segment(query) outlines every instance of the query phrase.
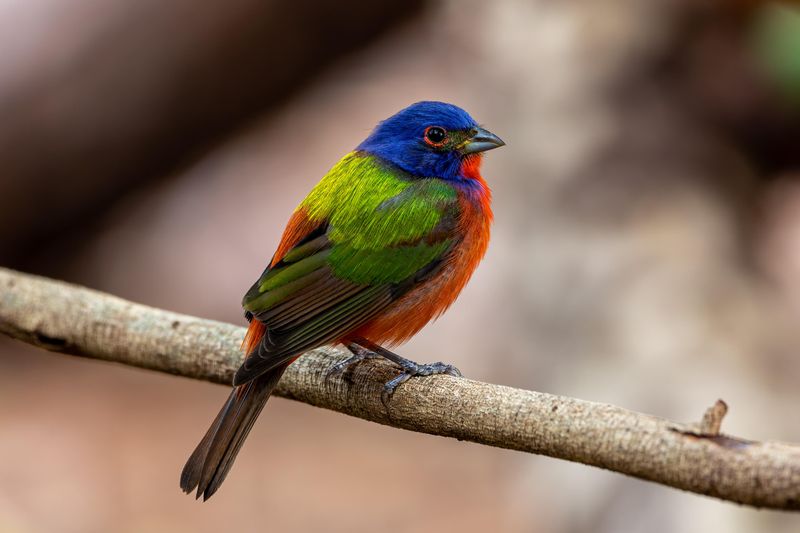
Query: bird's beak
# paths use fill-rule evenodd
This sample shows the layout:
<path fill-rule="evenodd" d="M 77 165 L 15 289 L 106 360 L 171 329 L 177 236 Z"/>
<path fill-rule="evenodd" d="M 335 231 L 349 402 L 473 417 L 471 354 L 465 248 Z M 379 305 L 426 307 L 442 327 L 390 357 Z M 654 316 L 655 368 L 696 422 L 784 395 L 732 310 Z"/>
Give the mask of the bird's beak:
<path fill-rule="evenodd" d="M 489 131 L 479 127 L 477 127 L 472 130 L 476 133 L 463 143 L 460 148 L 461 152 L 467 154 L 482 152 L 503 146 L 506 143 L 497 136 Z"/>

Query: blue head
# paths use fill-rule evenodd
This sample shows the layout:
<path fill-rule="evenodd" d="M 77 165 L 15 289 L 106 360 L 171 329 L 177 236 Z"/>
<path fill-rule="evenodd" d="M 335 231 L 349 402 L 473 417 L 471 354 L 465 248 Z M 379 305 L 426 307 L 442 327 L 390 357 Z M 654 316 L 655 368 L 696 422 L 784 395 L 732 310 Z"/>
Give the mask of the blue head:
<path fill-rule="evenodd" d="M 458 180 L 463 179 L 461 172 L 463 157 L 504 145 L 503 141 L 493 134 L 481 128 L 467 112 L 454 105 L 440 102 L 424 101 L 413 104 L 380 123 L 357 149 L 380 157 L 414 176 Z"/>

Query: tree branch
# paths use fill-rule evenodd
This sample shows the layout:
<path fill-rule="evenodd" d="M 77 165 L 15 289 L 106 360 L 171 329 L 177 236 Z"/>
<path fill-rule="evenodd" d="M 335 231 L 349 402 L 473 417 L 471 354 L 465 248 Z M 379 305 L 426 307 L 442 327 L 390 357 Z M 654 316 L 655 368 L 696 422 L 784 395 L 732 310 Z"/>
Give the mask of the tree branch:
<path fill-rule="evenodd" d="M 387 408 L 380 400 L 382 385 L 397 372 L 389 363 L 368 359 L 342 375 L 325 378 L 328 368 L 348 355 L 331 347 L 305 353 L 285 374 L 275 394 L 386 425 L 584 463 L 685 490 L 758 507 L 800 510 L 800 446 L 782 443 L 749 441 L 719 434 L 719 426 L 727 408 L 723 401 L 710 408 L 701 423 L 685 425 L 607 405 L 446 376 L 418 377 L 400 386 Z M 240 361 L 244 328 L 148 307 L 85 288 L 0 268 L 0 332 L 48 350 L 111 361 L 228 385 Z"/>

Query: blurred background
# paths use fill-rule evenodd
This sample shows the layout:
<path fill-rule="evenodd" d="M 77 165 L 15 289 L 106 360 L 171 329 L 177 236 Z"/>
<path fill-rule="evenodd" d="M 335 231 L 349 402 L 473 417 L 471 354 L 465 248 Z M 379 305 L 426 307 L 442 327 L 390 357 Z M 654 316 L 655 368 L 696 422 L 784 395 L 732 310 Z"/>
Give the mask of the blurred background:
<path fill-rule="evenodd" d="M 720 396 L 731 406 L 722 430 L 751 439 L 800 441 L 800 52 L 800 8 L 787 4 L 739 0 L 435 1 L 236 0 L 200 2 L 189 0 L 0 0 L 0 264 L 81 284 L 166 309 L 242 324 L 240 297 L 269 260 L 290 212 L 317 180 L 379 121 L 416 100 L 435 99 L 458 103 L 509 144 L 487 155 L 483 173 L 494 189 L 496 221 L 490 253 L 453 309 L 400 351 L 414 360 L 453 362 L 470 378 L 615 404 L 682 421 L 695 421 Z M 177 481 L 182 465 L 229 392 L 223 387 L 115 365 L 50 354 L 0 338 L 0 532 L 286 531 L 729 532 L 797 532 L 798 516 L 748 509 L 565 462 L 395 430 L 276 398 L 263 413 L 222 491 L 203 506 L 180 492 Z"/>

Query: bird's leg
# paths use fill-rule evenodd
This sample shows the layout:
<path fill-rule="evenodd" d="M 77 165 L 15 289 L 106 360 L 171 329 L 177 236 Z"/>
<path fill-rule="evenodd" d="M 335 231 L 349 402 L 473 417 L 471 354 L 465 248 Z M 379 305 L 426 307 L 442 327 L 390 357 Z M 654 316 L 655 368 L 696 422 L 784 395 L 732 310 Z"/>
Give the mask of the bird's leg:
<path fill-rule="evenodd" d="M 326 375 L 326 379 L 341 373 L 349 367 L 365 359 L 380 357 L 379 355 L 353 342 L 348 342 L 345 345 L 349 351 L 354 355 L 332 366 L 328 371 Z"/>
<path fill-rule="evenodd" d="M 441 362 L 425 364 L 421 364 L 402 357 L 364 338 L 359 337 L 353 339 L 350 344 L 354 344 L 370 353 L 381 356 L 391 361 L 402 368 L 403 372 L 385 384 L 382 394 L 382 400 L 385 405 L 387 404 L 397 387 L 412 377 L 417 376 L 425 376 L 439 374 L 446 374 L 457 377 L 461 377 L 461 373 L 455 366 Z"/>

